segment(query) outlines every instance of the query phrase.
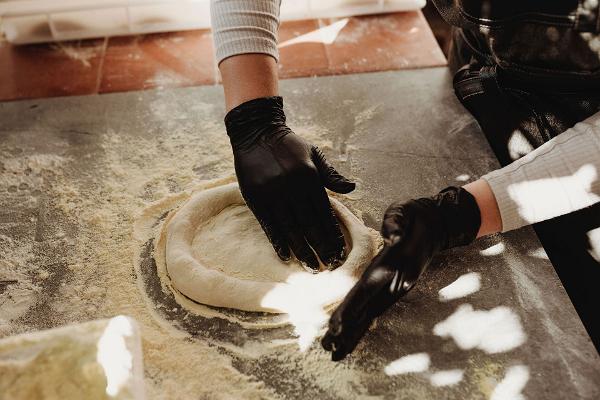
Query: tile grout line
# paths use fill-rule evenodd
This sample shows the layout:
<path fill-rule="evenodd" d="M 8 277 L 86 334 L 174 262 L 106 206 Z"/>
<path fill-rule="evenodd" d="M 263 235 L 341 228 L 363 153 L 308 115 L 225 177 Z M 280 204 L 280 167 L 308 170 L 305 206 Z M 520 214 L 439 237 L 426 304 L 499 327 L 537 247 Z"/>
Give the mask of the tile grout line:
<path fill-rule="evenodd" d="M 100 90 L 101 82 L 102 78 L 103 68 L 105 60 L 107 46 L 109 38 L 105 36 L 102 48 L 100 64 L 98 70 L 96 84 L 95 90 L 94 94 L 99 94 Z"/>

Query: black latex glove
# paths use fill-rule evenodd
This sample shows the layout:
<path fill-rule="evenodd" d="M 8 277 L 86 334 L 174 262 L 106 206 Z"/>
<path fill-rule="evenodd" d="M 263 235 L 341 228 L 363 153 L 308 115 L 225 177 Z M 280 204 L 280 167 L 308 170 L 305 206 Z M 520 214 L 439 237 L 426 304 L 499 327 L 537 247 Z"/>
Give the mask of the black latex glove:
<path fill-rule="evenodd" d="M 329 323 L 329 328 L 322 340 L 322 344 L 325 349 L 332 352 L 332 360 L 339 361 L 352 352 L 374 319 L 380 315 L 400 298 L 413 288 L 417 280 L 430 263 L 435 254 L 442 250 L 457 246 L 469 244 L 475 239 L 480 226 L 480 212 L 474 197 L 463 188 L 449 187 L 433 197 L 392 204 L 385 213 L 382 228 L 382 233 L 385 243 L 384 248 L 365 271 L 360 279 L 333 313 Z"/>
<path fill-rule="evenodd" d="M 268 97 L 248 101 L 231 110 L 225 117 L 226 129 L 231 141 L 235 162 L 235 169 L 241 192 L 248 206 L 256 217 L 280 258 L 286 262 L 291 256 L 290 249 L 299 261 L 312 272 L 318 272 L 319 263 L 313 249 L 324 264 L 333 269 L 341 264 L 345 253 L 343 235 L 331 206 L 324 187 L 338 193 L 350 193 L 356 186 L 328 164 L 320 150 L 293 133 L 287 126 L 281 97 Z"/>

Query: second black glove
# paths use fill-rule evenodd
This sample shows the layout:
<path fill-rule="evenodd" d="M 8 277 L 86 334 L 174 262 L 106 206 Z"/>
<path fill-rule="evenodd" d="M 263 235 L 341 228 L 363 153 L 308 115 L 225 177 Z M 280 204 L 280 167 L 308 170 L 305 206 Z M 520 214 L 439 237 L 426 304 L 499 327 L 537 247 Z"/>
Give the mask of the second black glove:
<path fill-rule="evenodd" d="M 449 187 L 433 197 L 411 200 L 405 203 L 394 203 L 387 208 L 382 226 L 382 233 L 385 243 L 384 248 L 365 271 L 361 278 L 334 312 L 329 322 L 329 328 L 322 340 L 322 344 L 325 349 L 332 352 L 332 360 L 340 360 L 352 352 L 374 319 L 380 315 L 400 298 L 413 288 L 417 280 L 428 266 L 435 255 L 441 250 L 471 243 L 476 237 L 481 223 L 479 208 L 474 197 L 463 188 Z"/>

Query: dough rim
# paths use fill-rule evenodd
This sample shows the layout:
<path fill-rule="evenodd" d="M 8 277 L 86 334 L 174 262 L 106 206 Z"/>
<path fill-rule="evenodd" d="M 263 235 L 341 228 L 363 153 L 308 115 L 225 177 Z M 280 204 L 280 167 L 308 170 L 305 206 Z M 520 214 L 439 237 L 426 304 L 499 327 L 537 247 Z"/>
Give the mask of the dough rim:
<path fill-rule="evenodd" d="M 286 282 L 269 282 L 249 280 L 228 275 L 206 266 L 200 261 L 193 257 L 192 244 L 194 233 L 197 228 L 191 221 L 207 221 L 231 205 L 245 205 L 236 182 L 206 189 L 193 194 L 172 216 L 164 226 L 166 236 L 165 257 L 167 274 L 174 288 L 182 294 L 194 301 L 205 305 L 243 310 L 276 313 L 287 313 L 291 309 L 300 307 L 306 302 L 323 307 L 327 307 L 341 300 L 356 281 L 364 269 L 375 255 L 379 246 L 378 236 L 375 231 L 367 227 L 338 200 L 330 197 L 331 204 L 340 222 L 347 230 L 351 249 L 344 264 L 333 271 L 324 271 L 315 275 L 302 271 L 292 273 Z"/>

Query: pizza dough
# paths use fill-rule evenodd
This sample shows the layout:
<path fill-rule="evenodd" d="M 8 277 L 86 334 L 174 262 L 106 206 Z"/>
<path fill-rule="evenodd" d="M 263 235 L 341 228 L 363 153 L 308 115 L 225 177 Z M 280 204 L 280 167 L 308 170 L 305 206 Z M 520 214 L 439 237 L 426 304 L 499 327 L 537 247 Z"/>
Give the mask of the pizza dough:
<path fill-rule="evenodd" d="M 246 206 L 236 182 L 196 192 L 191 198 L 172 214 L 165 224 L 166 236 L 166 268 L 173 287 L 182 294 L 196 302 L 211 306 L 276 313 L 289 313 L 300 308 L 315 307 L 324 308 L 341 300 L 376 253 L 380 242 L 377 232 L 367 227 L 336 199 L 330 200 L 344 231 L 349 251 L 347 258 L 343 265 L 333 271 L 325 270 L 317 274 L 307 273 L 295 259 L 287 263 L 278 258 L 251 212 Z"/>

